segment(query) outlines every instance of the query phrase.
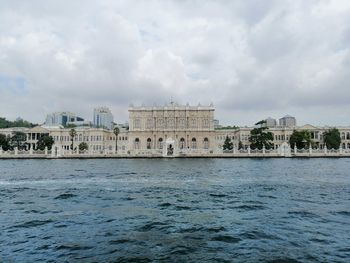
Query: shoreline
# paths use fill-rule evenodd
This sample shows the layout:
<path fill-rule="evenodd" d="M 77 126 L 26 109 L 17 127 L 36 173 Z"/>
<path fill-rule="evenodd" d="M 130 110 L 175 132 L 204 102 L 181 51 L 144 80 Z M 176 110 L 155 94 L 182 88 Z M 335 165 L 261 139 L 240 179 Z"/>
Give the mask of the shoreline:
<path fill-rule="evenodd" d="M 302 159 L 323 158 L 327 159 L 330 158 L 350 158 L 350 155 L 308 155 L 286 156 L 270 156 L 266 155 L 262 156 L 252 155 L 249 156 L 245 155 L 210 155 L 212 156 L 204 155 L 199 155 L 197 156 L 137 156 L 63 156 L 59 157 L 45 156 L 0 156 L 0 160 L 48 160 L 71 159 L 281 159 L 285 158 L 290 159 Z"/>

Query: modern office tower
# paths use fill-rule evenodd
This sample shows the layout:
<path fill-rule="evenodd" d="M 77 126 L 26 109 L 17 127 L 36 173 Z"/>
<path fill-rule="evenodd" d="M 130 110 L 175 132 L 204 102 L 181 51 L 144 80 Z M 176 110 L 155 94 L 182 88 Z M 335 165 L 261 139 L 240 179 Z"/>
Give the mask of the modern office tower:
<path fill-rule="evenodd" d="M 112 129 L 113 127 L 113 116 L 109 108 L 105 107 L 94 108 L 93 119 L 93 124 L 95 127 L 99 127 L 108 129 Z"/>
<path fill-rule="evenodd" d="M 284 116 L 283 118 L 279 119 L 279 126 L 286 127 L 295 127 L 296 125 L 296 121 L 295 117 L 288 115 Z"/>
<path fill-rule="evenodd" d="M 265 120 L 266 122 L 266 127 L 270 128 L 275 127 L 277 126 L 277 122 L 276 119 L 269 117 Z"/>
<path fill-rule="evenodd" d="M 71 122 L 84 121 L 84 119 L 80 117 L 76 116 L 76 114 L 69 112 L 54 112 L 56 113 L 49 114 L 47 115 L 45 123 L 46 126 L 54 126 L 63 125 L 63 126 L 67 125 L 68 122 Z"/>

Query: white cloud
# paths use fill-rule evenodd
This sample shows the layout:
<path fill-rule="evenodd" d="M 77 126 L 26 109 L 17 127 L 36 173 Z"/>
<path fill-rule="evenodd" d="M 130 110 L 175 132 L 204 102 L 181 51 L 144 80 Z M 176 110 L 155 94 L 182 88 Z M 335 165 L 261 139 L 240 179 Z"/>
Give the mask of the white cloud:
<path fill-rule="evenodd" d="M 77 112 L 87 118 L 91 118 L 93 107 L 103 105 L 111 107 L 116 119 L 120 121 L 127 119 L 127 107 L 129 103 L 162 104 L 172 97 L 182 103 L 189 102 L 193 104 L 214 102 L 217 108 L 216 116 L 226 123 L 237 124 L 251 124 L 266 116 L 279 117 L 287 113 L 295 115 L 303 123 L 349 125 L 350 63 L 350 1 L 301 0 L 293 1 L 185 1 L 51 1 L 35 0 L 30 2 L 13 0 L 0 2 L 0 115 L 10 118 L 20 116 L 36 122 L 43 121 L 46 113 L 58 110 L 68 110 Z M 23 82 L 23 89 L 18 89 L 14 83 L 3 79 L 11 80 L 18 79 Z"/>

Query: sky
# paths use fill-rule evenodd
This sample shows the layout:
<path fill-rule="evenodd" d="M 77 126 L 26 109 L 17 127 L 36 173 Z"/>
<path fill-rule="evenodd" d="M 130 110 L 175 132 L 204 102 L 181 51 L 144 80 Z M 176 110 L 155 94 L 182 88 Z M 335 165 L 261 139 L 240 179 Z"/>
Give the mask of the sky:
<path fill-rule="evenodd" d="M 11 0 L 0 0 L 0 116 L 13 120 L 19 116 L 30 121 L 40 123 L 44 122 L 46 114 L 58 111 L 71 111 L 91 121 L 94 107 L 105 106 L 110 108 L 117 123 L 128 120 L 128 105 L 163 105 L 173 100 L 179 104 L 204 105 L 215 104 L 215 117 L 224 125 L 250 125 L 267 117 L 280 118 L 287 114 L 295 116 L 299 124 L 350 126 L 350 0 L 250 0 L 214 1 L 198 0 L 156 1 L 128 0 L 124 1 L 56 0 L 33 0 L 29 1 Z"/>

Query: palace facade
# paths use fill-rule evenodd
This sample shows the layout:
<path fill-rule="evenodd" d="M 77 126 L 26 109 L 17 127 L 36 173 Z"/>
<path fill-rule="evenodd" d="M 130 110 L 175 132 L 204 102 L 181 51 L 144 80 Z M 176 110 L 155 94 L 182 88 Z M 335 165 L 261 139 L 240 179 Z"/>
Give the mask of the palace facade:
<path fill-rule="evenodd" d="M 182 156 L 220 154 L 223 150 L 223 146 L 226 136 L 231 139 L 235 149 L 241 148 L 248 149 L 250 144 L 249 140 L 250 132 L 254 127 L 241 127 L 226 129 L 214 129 L 214 113 L 215 109 L 213 105 L 201 106 L 180 105 L 172 102 L 164 106 L 129 106 L 129 128 L 121 128 L 117 137 L 111 129 L 90 127 L 75 127 L 76 135 L 73 140 L 73 147 L 77 148 L 80 143 L 85 142 L 88 146 L 88 153 L 93 154 L 115 154 L 117 145 L 117 153 L 126 156 L 151 155 L 158 156 Z M 0 129 L 0 133 L 9 137 L 16 132 L 26 133 L 26 141 L 27 149 L 36 149 L 38 140 L 42 135 L 51 135 L 55 142 L 54 147 L 63 154 L 71 151 L 71 138 L 69 133 L 71 129 L 60 126 L 38 126 L 33 128 L 14 128 Z M 269 127 L 269 131 L 274 135 L 273 148 L 277 149 L 288 142 L 290 137 L 294 130 L 309 130 L 313 141 L 317 148 L 322 149 L 324 146 L 323 133 L 333 127 L 320 127 L 309 125 L 297 126 L 294 119 L 293 125 L 275 126 Z M 350 127 L 337 127 L 341 135 L 341 149 L 350 149 Z"/>
<path fill-rule="evenodd" d="M 131 153 L 136 154 L 141 151 L 148 150 L 152 150 L 156 153 L 161 153 L 167 156 L 200 151 L 205 152 L 212 152 L 216 149 L 214 123 L 214 109 L 213 105 L 205 106 L 200 105 L 196 106 L 184 105 L 179 105 L 173 102 L 163 107 L 156 106 L 150 107 L 140 106 L 142 107 L 129 106 L 129 149 Z"/>

